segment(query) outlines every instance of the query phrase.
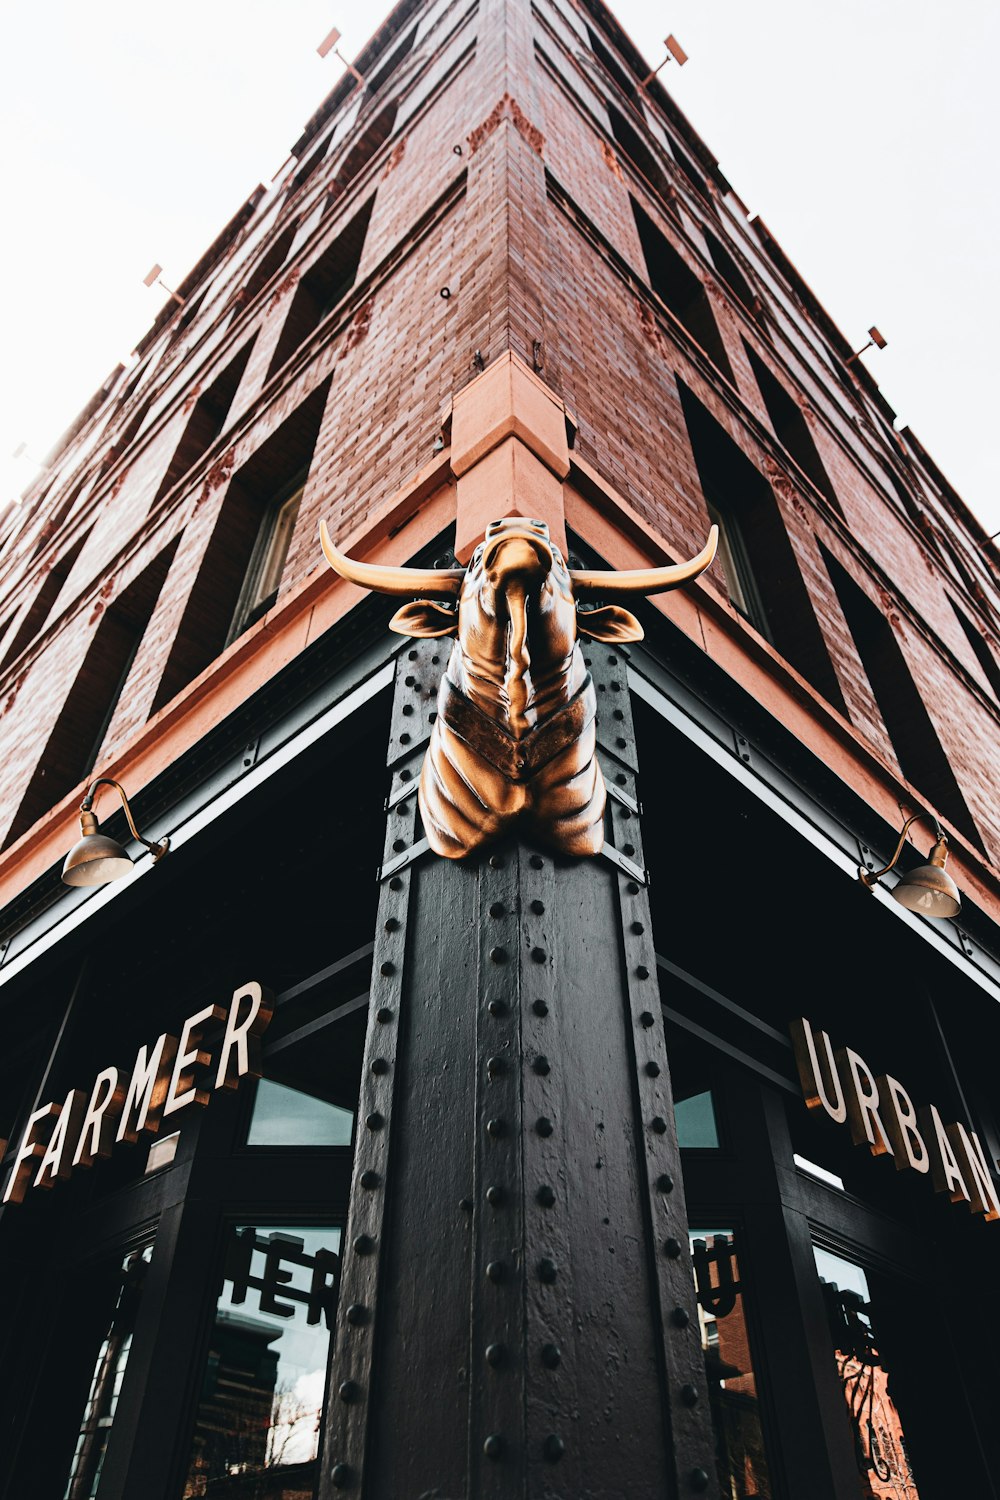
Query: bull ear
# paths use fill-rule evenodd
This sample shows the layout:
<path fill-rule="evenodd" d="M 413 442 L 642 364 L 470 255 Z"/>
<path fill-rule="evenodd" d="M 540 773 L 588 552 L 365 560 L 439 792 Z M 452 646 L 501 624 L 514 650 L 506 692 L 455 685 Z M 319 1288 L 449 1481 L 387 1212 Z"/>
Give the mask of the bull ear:
<path fill-rule="evenodd" d="M 416 637 L 441 637 L 457 633 L 458 613 L 426 600 L 417 600 L 405 605 L 397 611 L 390 622 L 390 629 L 404 635 Z"/>
<path fill-rule="evenodd" d="M 609 605 L 593 610 L 577 612 L 577 627 L 579 633 L 599 641 L 610 643 L 642 640 L 644 636 L 643 628 L 633 614 L 619 606 Z"/>

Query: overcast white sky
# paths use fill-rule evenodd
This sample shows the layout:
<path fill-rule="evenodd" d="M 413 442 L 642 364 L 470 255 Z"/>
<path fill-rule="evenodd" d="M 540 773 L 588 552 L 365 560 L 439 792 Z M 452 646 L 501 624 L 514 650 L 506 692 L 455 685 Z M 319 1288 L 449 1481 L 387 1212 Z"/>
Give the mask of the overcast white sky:
<path fill-rule="evenodd" d="M 665 33 L 673 31 L 691 56 L 686 68 L 667 67 L 664 80 L 751 211 L 758 211 L 848 338 L 860 348 L 873 321 L 890 341 L 886 351 L 864 356 L 887 398 L 991 532 L 1000 529 L 1000 467 L 994 435 L 994 351 L 1000 350 L 1000 302 L 995 289 L 998 216 L 994 161 L 1000 126 L 994 62 L 1000 47 L 1000 7 L 992 0 L 960 0 L 948 11 L 929 0 L 844 0 L 821 6 L 794 0 L 665 0 L 615 0 L 613 10 L 652 63 L 660 61 Z M 341 70 L 334 56 L 320 61 L 314 49 L 333 24 L 342 28 L 345 56 L 356 54 L 389 7 L 367 9 L 339 0 L 182 0 L 160 7 L 119 0 L 51 0 L 4 6 L 0 18 L 0 129 L 4 143 L 6 216 L 0 248 L 0 283 L 4 290 L 0 360 L 0 504 L 22 490 L 35 473 L 27 457 L 9 457 L 22 440 L 40 458 L 107 375 L 136 345 L 164 298 L 141 281 L 154 260 L 175 285 L 259 181 L 267 182 Z"/>

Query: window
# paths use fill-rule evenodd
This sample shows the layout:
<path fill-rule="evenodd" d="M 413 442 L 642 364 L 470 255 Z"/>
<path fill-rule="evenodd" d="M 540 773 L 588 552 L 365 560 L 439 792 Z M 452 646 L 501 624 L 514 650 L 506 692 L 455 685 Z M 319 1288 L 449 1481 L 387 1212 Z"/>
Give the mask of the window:
<path fill-rule="evenodd" d="M 414 26 L 398 47 L 391 54 L 380 68 L 372 76 L 367 83 L 366 99 L 373 97 L 384 85 L 403 60 L 411 51 L 415 45 L 418 27 Z"/>
<path fill-rule="evenodd" d="M 191 469 L 208 450 L 222 431 L 253 346 L 251 338 L 208 388 L 198 398 L 155 497 L 158 501 Z"/>
<path fill-rule="evenodd" d="M 297 231 L 297 223 L 289 226 L 270 246 L 256 264 L 237 294 L 240 305 L 246 305 L 251 302 L 285 263 Z"/>
<path fill-rule="evenodd" d="M 304 274 L 291 299 L 268 372 L 269 379 L 285 365 L 294 352 L 308 339 L 343 298 L 354 284 L 374 203 L 374 196 L 360 210 L 341 233 Z"/>
<path fill-rule="evenodd" d="M 607 111 L 614 139 L 652 187 L 657 191 L 674 218 L 678 217 L 671 187 L 668 178 L 649 147 L 630 123 L 613 105 L 607 104 Z"/>
<path fill-rule="evenodd" d="M 229 639 L 235 639 L 265 614 L 275 604 L 279 586 L 305 486 L 304 481 L 296 483 L 288 495 L 274 504 L 264 516 L 231 630 Z"/>
<path fill-rule="evenodd" d="M 903 776 L 932 802 L 976 848 L 984 849 L 980 836 L 888 620 L 841 565 L 825 548 L 821 551 Z"/>
<path fill-rule="evenodd" d="M 14 637 L 0 664 L 0 668 L 4 668 L 18 657 L 42 630 L 71 571 L 86 542 L 88 533 L 85 533 L 51 567 Z"/>
<path fill-rule="evenodd" d="M 756 379 L 775 434 L 800 469 L 824 495 L 841 515 L 841 507 L 822 462 L 801 408 L 781 383 L 751 348 L 744 343 L 746 353 Z"/>
<path fill-rule="evenodd" d="M 236 624 L 243 601 L 250 597 L 250 572 L 263 584 L 266 573 L 272 591 L 277 588 L 294 522 L 293 502 L 304 481 L 313 454 L 330 385 L 326 380 L 286 420 L 231 479 L 178 628 L 153 704 L 152 713 L 168 702 L 212 662 L 238 632 Z M 260 568 L 262 539 L 268 526 L 275 545 L 268 561 L 273 565 Z M 275 526 L 278 511 L 284 508 L 283 524 Z"/>
<path fill-rule="evenodd" d="M 702 282 L 673 246 L 636 201 L 632 199 L 632 208 L 645 260 L 650 285 L 702 350 L 731 384 L 735 383 L 730 363 Z"/>
<path fill-rule="evenodd" d="M 756 317 L 760 315 L 760 301 L 753 291 L 746 277 L 729 249 L 709 230 L 703 227 L 703 232 L 712 262 L 719 274 L 750 315 Z"/>
<path fill-rule="evenodd" d="M 704 176 L 696 169 L 688 156 L 675 141 L 671 140 L 671 150 L 674 158 L 684 174 L 702 197 L 708 201 L 712 202 Z"/>
<path fill-rule="evenodd" d="M 177 539 L 106 609 L 30 780 L 5 840 L 4 848 L 15 841 L 91 772 L 94 766 L 177 546 Z"/>
<path fill-rule="evenodd" d="M 1000 667 L 985 639 L 964 613 L 952 600 L 952 608 L 987 679 L 996 697 L 1000 700 Z"/>
<path fill-rule="evenodd" d="M 713 1097 L 709 1090 L 675 1102 L 674 1111 L 679 1146 L 683 1149 L 718 1149 L 720 1142 Z"/>
<path fill-rule="evenodd" d="M 607 73 L 615 82 L 625 95 L 635 102 L 639 100 L 639 91 L 635 82 L 592 29 L 587 25 L 587 32 L 592 52 Z"/>
<path fill-rule="evenodd" d="M 722 427 L 684 384 L 678 381 L 682 408 L 694 459 L 710 516 L 720 527 L 719 556 L 731 602 L 831 704 L 847 715 L 843 694 L 771 486 Z"/>

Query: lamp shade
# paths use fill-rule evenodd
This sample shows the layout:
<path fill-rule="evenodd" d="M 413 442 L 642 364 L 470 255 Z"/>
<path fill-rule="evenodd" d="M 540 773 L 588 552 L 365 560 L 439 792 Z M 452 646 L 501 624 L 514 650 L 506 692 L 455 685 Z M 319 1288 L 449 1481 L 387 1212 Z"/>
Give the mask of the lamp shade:
<path fill-rule="evenodd" d="M 71 886 L 95 886 L 111 882 L 128 874 L 133 868 L 133 861 L 117 841 L 101 833 L 91 833 L 83 836 L 72 848 L 65 859 L 62 874 L 62 881 Z"/>
<path fill-rule="evenodd" d="M 897 902 L 908 909 L 929 917 L 944 919 L 952 918 L 958 915 L 961 909 L 960 893 L 955 883 L 944 869 L 935 864 L 927 864 L 915 868 L 904 875 L 890 893 Z"/>

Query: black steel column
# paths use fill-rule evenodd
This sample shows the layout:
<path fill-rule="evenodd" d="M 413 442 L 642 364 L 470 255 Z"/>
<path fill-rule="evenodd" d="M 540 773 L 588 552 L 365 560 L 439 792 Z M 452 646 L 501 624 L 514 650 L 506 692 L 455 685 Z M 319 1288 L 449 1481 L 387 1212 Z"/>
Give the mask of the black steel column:
<path fill-rule="evenodd" d="M 634 744 L 623 652 L 595 646 L 588 654 L 598 691 L 601 758 L 611 793 L 607 857 L 573 862 L 513 841 L 468 864 L 442 860 L 421 849 L 414 791 L 448 644 L 432 641 L 406 648 L 399 659 L 390 751 L 392 782 L 350 1223 L 347 1231 L 324 1455 L 323 1496 L 403 1497 L 626 1496 L 717 1494 L 713 1450 L 642 858 Z"/>

